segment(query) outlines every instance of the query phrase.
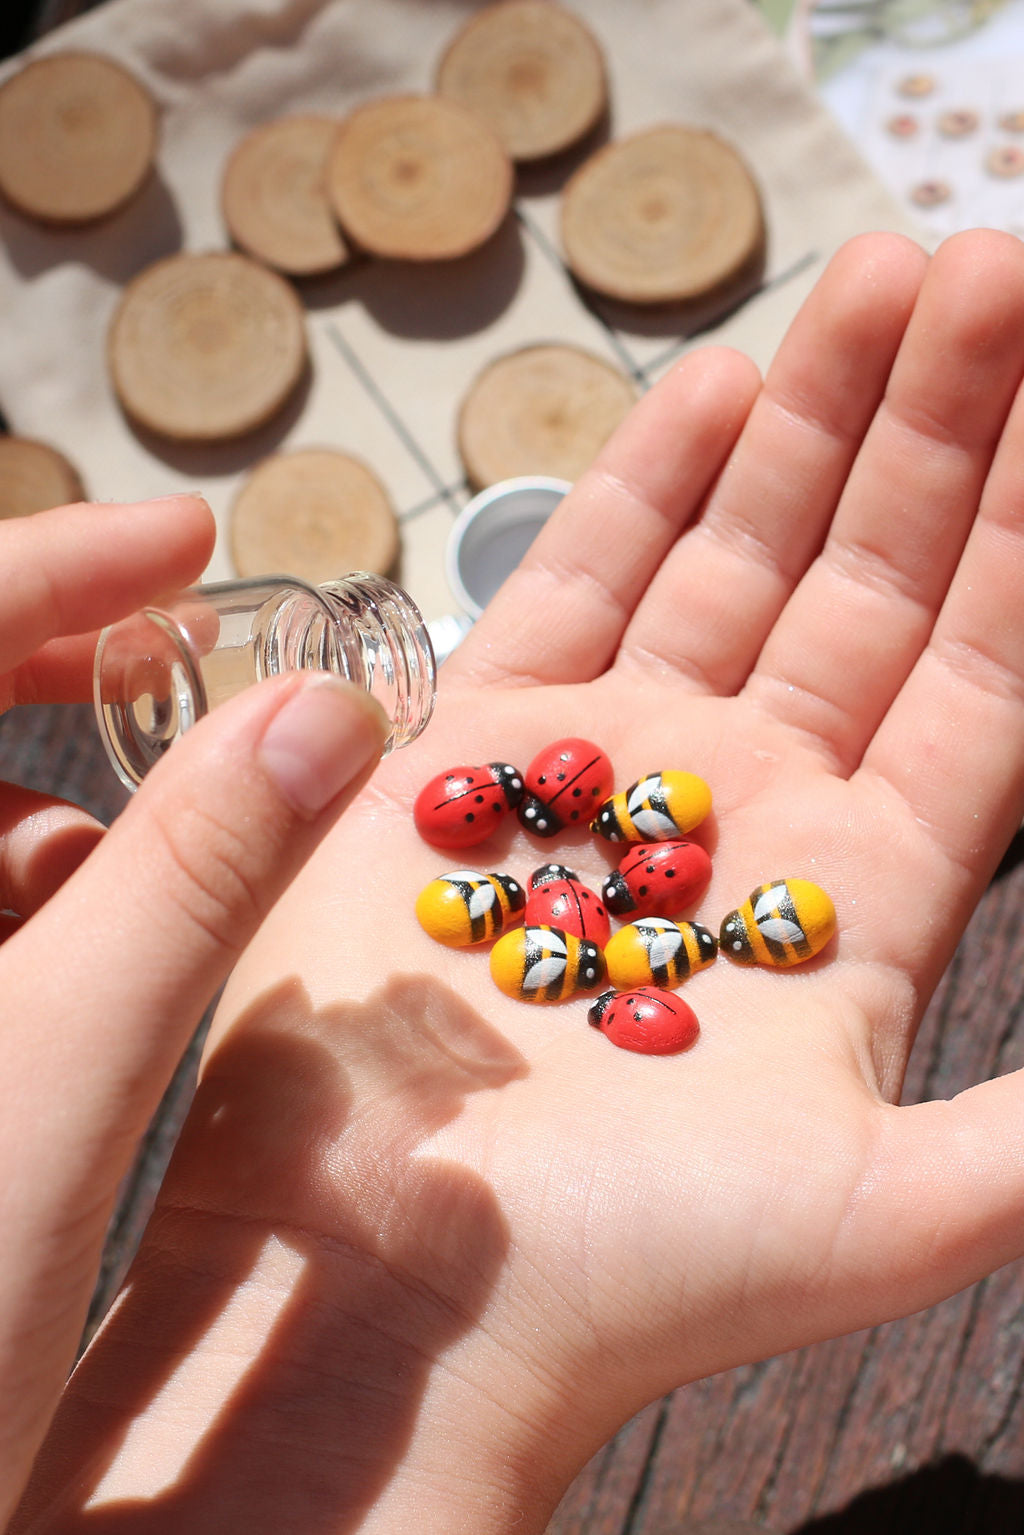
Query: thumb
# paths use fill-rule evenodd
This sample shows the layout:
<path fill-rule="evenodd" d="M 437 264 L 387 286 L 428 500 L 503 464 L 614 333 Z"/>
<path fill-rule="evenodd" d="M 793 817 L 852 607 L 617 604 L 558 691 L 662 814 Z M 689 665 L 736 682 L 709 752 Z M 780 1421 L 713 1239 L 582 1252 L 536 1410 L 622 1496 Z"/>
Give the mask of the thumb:
<path fill-rule="evenodd" d="M 0 1385 L 0 1444 L 30 1454 L 37 1445 L 77 1345 L 115 1192 L 175 1065 L 212 995 L 264 916 L 378 761 L 386 735 L 386 720 L 377 705 L 355 688 L 319 673 L 298 673 L 266 682 L 225 704 L 190 730 L 155 769 L 95 851 L 40 911 L 0 948 L 5 1047 L 4 1072 L 11 1084 L 0 1121 L 0 1167 L 19 1176 L 0 1176 L 0 1221 L 15 1259 L 0 1274 L 0 1378 L 14 1395 Z M 37 1339 L 24 1369 L 15 1367 L 26 1337 Z"/>

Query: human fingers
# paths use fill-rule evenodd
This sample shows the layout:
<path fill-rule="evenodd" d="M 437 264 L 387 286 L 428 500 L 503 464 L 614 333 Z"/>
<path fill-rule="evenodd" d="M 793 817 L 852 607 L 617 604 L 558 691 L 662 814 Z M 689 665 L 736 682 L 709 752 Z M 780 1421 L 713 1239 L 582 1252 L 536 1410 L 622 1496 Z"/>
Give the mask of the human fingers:
<path fill-rule="evenodd" d="M 1024 814 L 1024 621 L 1020 597 L 1024 585 L 1024 393 L 1016 400 L 982 496 L 981 508 L 927 646 L 882 723 L 863 758 L 860 777 L 886 791 L 893 789 L 965 881 L 967 900 L 974 900 Z"/>
<path fill-rule="evenodd" d="M 902 1107 L 878 1106 L 867 1160 L 855 1196 L 850 1200 L 831 1267 L 834 1291 L 845 1301 L 845 1310 L 832 1320 L 836 1331 L 852 1330 L 882 1317 L 906 1315 L 941 1301 L 1021 1256 L 1024 1207 L 1024 1074 L 1019 1070 L 966 1089 L 951 1100 L 936 1100 Z"/>
<path fill-rule="evenodd" d="M 196 580 L 209 558 L 216 533 L 211 513 L 200 496 L 182 495 L 128 505 L 82 503 L 0 522 L 0 568 L 11 574 L 0 610 L 0 674 L 8 673 L 53 637 L 86 633 L 124 616 L 158 592 L 172 590 Z M 0 703 L 5 705 L 18 700 L 17 678 L 8 681 Z"/>
<path fill-rule="evenodd" d="M 378 707 L 357 689 L 320 674 L 292 673 L 233 698 L 189 731 L 152 773 L 94 853 L 39 912 L 8 939 L 0 952 L 6 1071 L 18 1088 L 8 1096 L 0 1125 L 0 1166 L 19 1173 L 0 1181 L 0 1216 L 11 1260 L 0 1267 L 0 1450 L 12 1499 L 38 1445 L 74 1354 L 99 1259 L 110 1208 L 134 1148 L 202 1011 L 262 918 L 370 771 L 381 751 L 386 727 Z"/>
<path fill-rule="evenodd" d="M 105 833 L 102 825 L 80 808 L 20 786 L 0 785 L 0 908 L 25 919 L 39 910 L 91 853 Z"/>
<path fill-rule="evenodd" d="M 86 633 L 48 641 L 0 682 L 0 690 L 5 690 L 11 705 L 85 702 L 92 699 L 95 656 L 101 630 L 96 628 Z"/>
<path fill-rule="evenodd" d="M 550 520 L 476 626 L 446 666 L 463 682 L 578 682 L 593 679 L 607 668 L 636 606 L 681 529 L 693 518 L 735 441 L 758 388 L 757 370 L 747 358 L 723 348 L 707 348 L 689 354 L 639 402 Z"/>
<path fill-rule="evenodd" d="M 798 588 L 768 640 L 745 692 L 759 708 L 798 730 L 841 775 L 851 772 L 924 646 L 960 556 L 1024 367 L 1024 257 L 1017 239 L 991 232 L 975 232 L 949 240 L 934 256 L 893 371 L 887 395 L 859 454 L 823 553 Z"/>
<path fill-rule="evenodd" d="M 645 668 L 656 657 L 701 690 L 728 697 L 741 687 L 792 590 L 819 551 L 863 437 L 884 394 L 887 378 L 928 262 L 922 249 L 898 235 L 869 235 L 852 240 L 837 253 L 794 320 L 777 353 L 744 429 L 699 519 L 683 535 L 658 574 L 623 638 L 621 661 Z"/>

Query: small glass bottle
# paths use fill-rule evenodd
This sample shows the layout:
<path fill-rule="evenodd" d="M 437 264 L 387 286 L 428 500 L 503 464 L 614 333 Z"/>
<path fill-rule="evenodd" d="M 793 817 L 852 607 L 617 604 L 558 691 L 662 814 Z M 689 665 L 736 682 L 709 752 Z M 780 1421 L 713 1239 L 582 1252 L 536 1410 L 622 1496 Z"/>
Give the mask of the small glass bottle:
<path fill-rule="evenodd" d="M 318 587 L 288 575 L 194 586 L 103 631 L 97 647 L 94 671 L 94 697 L 101 734 L 110 760 L 121 781 L 132 790 L 180 735 L 214 707 L 264 677 L 301 669 L 324 670 L 362 687 L 381 704 L 392 725 L 385 747 L 386 753 L 413 740 L 427 724 L 433 709 L 436 680 L 435 658 L 421 613 L 406 592 L 378 575 L 360 572 Z"/>

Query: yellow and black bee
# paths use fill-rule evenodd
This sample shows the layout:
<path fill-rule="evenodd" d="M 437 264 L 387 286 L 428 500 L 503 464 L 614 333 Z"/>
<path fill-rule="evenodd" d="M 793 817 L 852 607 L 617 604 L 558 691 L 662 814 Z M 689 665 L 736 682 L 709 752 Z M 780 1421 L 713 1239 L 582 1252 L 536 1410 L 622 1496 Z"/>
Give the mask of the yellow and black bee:
<path fill-rule="evenodd" d="M 727 914 L 720 927 L 719 942 L 722 953 L 741 964 L 758 964 L 774 968 L 789 968 L 810 959 L 823 950 L 836 930 L 836 916 L 832 900 L 820 886 L 802 879 L 775 880 L 758 886 L 740 908 Z"/>
<path fill-rule="evenodd" d="M 485 874 L 469 870 L 459 870 L 434 878 L 421 892 L 416 901 L 415 911 L 420 924 L 432 938 L 450 947 L 463 947 L 484 943 L 502 932 L 516 914 L 525 907 L 526 892 L 513 877 L 502 874 Z"/>
<path fill-rule="evenodd" d="M 561 1002 L 578 991 L 591 989 L 604 979 L 605 969 L 601 951 L 597 945 L 556 928 L 541 925 L 524 927 L 508 933 L 498 940 L 491 952 L 490 965 L 492 976 L 501 991 L 516 999 L 539 1004 Z"/>
<path fill-rule="evenodd" d="M 705 819 L 711 808 L 711 792 L 704 780 L 693 773 L 673 770 L 645 775 L 625 790 L 612 796 L 602 804 L 591 824 L 591 830 L 611 841 L 650 842 L 674 839 L 690 831 Z"/>
<path fill-rule="evenodd" d="M 679 986 L 690 975 L 706 967 L 716 958 L 719 942 L 707 928 L 691 922 L 676 923 L 666 918 L 640 918 L 616 932 L 605 946 L 604 955 L 608 978 L 612 986 L 619 990 L 650 986 L 672 989 Z"/>

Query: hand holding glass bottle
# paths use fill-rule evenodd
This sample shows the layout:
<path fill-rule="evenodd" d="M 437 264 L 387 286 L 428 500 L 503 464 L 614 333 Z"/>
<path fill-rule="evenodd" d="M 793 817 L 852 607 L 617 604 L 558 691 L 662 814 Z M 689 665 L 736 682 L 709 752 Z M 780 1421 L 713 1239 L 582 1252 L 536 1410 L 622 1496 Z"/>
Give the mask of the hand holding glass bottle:
<path fill-rule="evenodd" d="M 22 1173 L 0 1180 L 0 1205 L 10 1258 L 0 1270 L 0 1455 L 0 1527 L 75 1356 L 116 1191 L 172 1071 L 204 1009 L 257 925 L 375 764 L 393 727 L 368 691 L 324 672 L 289 671 L 232 698 L 196 725 L 156 769 L 109 832 L 78 808 L 11 785 L 0 786 L 0 989 L 3 993 L 4 1077 L 11 1084 L 0 1129 L 0 1165 Z M 0 564 L 9 574 L 0 608 L 0 710 L 24 702 L 84 701 L 90 694 L 99 626 L 128 620 L 171 585 L 184 589 L 201 574 L 212 550 L 214 521 L 200 498 L 185 496 L 134 506 L 74 506 L 0 524 Z M 51 1276 L 54 1252 L 60 1252 L 60 1282 Z M 159 695 L 160 666 L 147 679 Z"/>
<path fill-rule="evenodd" d="M 97 716 L 107 753 L 121 780 L 132 789 L 184 732 L 212 709 L 260 680 L 294 671 L 320 671 L 352 683 L 377 701 L 389 721 L 385 752 L 409 743 L 425 726 L 433 709 L 436 675 L 430 640 L 418 609 L 406 593 L 378 574 L 356 573 L 317 588 L 289 575 L 200 585 L 164 599 L 103 631 L 97 646 L 94 685 Z"/>

